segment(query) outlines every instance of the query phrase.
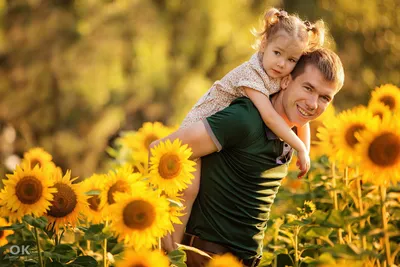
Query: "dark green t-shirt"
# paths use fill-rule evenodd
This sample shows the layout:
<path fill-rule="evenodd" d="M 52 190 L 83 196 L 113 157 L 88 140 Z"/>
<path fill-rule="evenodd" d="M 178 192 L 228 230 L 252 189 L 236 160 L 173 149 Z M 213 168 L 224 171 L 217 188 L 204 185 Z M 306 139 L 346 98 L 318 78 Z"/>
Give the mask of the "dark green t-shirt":
<path fill-rule="evenodd" d="M 244 97 L 236 99 L 229 107 L 203 120 L 212 139 L 220 151 L 202 157 L 200 190 L 192 209 L 191 215 L 187 227 L 187 232 L 198 236 L 203 239 L 229 247 L 236 256 L 243 259 L 247 259 L 261 254 L 264 235 L 269 217 L 270 209 L 280 185 L 281 180 L 287 175 L 287 165 L 292 153 L 292 149 L 266 127 L 257 109 L 249 99 Z"/>

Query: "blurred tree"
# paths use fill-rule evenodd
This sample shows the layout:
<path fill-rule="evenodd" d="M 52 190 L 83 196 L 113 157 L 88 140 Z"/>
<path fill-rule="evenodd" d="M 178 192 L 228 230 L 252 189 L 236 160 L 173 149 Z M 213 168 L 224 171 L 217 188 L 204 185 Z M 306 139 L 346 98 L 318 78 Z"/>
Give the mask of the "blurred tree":
<path fill-rule="evenodd" d="M 310 1 L 278 0 L 218 0 L 189 1 L 181 0 L 89 0 L 85 1 L 17 0 L 0 0 L 0 114 L 0 124 L 16 130 L 14 150 L 1 149 L 2 162 L 11 153 L 20 154 L 34 146 L 42 146 L 53 155 L 56 163 L 65 169 L 73 169 L 73 174 L 85 177 L 101 169 L 105 155 L 104 151 L 110 140 L 122 129 L 138 129 L 144 121 L 161 121 L 172 125 L 178 124 L 201 95 L 206 92 L 213 82 L 250 57 L 254 51 L 251 47 L 255 40 L 249 30 L 260 27 L 260 19 L 265 9 L 271 6 L 284 7 L 290 12 L 297 12 L 303 18 L 311 20 L 322 18 L 327 22 L 335 41 L 333 45 L 343 60 L 346 71 L 345 89 L 337 96 L 335 104 L 339 109 L 366 102 L 368 91 L 377 85 L 389 82 L 399 84 L 399 48 L 395 45 L 400 41 L 398 12 L 395 7 L 398 0 L 372 1 L 342 1 L 314 0 Z"/>

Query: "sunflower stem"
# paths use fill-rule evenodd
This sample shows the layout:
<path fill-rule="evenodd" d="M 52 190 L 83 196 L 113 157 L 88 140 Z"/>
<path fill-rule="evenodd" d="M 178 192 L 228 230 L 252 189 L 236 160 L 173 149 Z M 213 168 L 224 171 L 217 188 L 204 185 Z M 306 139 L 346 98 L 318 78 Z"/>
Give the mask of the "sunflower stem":
<path fill-rule="evenodd" d="M 42 258 L 40 244 L 39 235 L 37 229 L 37 227 L 34 227 L 35 236 L 36 240 L 38 255 L 38 259 L 41 267 L 44 267 L 43 259 Z"/>
<path fill-rule="evenodd" d="M 106 237 L 103 241 L 103 267 L 107 267 L 107 239 Z M 108 227 L 108 218 L 105 222 L 105 227 Z"/>
<path fill-rule="evenodd" d="M 384 243 L 385 249 L 386 260 L 389 266 L 392 266 L 392 263 L 390 245 L 388 230 L 388 225 L 386 213 L 386 207 L 385 203 L 386 199 L 386 187 L 382 185 L 380 187 L 381 213 L 382 217 L 382 226 L 384 233 L 383 239 Z"/>
<path fill-rule="evenodd" d="M 332 178 L 333 196 L 334 208 L 335 210 L 339 210 L 337 194 L 336 189 L 336 169 L 335 162 L 332 162 L 331 168 L 332 174 Z M 344 244 L 342 233 L 343 229 L 338 229 L 338 236 L 339 242 L 340 244 Z"/>
<path fill-rule="evenodd" d="M 362 181 L 361 181 L 356 172 L 357 178 L 356 182 L 357 186 L 357 193 L 359 209 L 360 216 L 361 218 L 364 214 L 363 202 L 362 197 L 362 189 L 361 185 Z M 367 248 L 367 242 L 366 235 L 363 235 L 362 238 L 362 247 L 365 251 Z M 365 221 L 363 218 L 360 222 L 361 229 L 364 229 L 365 225 Z"/>
<path fill-rule="evenodd" d="M 352 243 L 352 233 L 351 224 L 349 224 L 351 223 L 347 224 L 348 239 L 348 243 Z M 349 188 L 349 184 L 348 169 L 349 169 L 347 165 L 345 168 L 345 182 L 346 188 Z"/>

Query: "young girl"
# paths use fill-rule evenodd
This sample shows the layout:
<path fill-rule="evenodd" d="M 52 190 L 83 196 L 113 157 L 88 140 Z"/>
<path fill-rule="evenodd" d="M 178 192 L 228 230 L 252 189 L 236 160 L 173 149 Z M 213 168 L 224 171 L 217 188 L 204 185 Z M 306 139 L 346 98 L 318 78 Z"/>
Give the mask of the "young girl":
<path fill-rule="evenodd" d="M 269 99 L 270 95 L 280 90 L 280 82 L 282 78 L 290 74 L 300 57 L 305 53 L 322 46 L 324 39 L 324 26 L 322 20 L 313 25 L 303 21 L 294 15 L 289 15 L 284 11 L 273 8 L 265 13 L 263 30 L 260 34 L 261 42 L 258 46 L 258 52 L 253 55 L 250 60 L 237 67 L 220 80 L 215 82 L 205 95 L 198 101 L 183 121 L 181 127 L 186 127 L 191 124 L 212 115 L 228 106 L 234 99 L 244 96 L 249 97 L 258 110 L 264 122 L 273 132 L 297 151 L 298 160 L 297 165 L 300 169 L 299 177 L 305 175 L 311 165 L 308 153 L 310 142 L 310 132 L 308 124 L 297 130 L 298 136 L 292 131 L 284 120 L 274 109 Z M 183 196 L 186 214 L 182 217 L 183 225 L 176 225 L 172 238 L 175 242 L 180 243 L 190 214 L 191 209 L 199 189 L 200 181 L 201 159 L 198 159 L 193 183 L 183 192 Z M 306 111 L 299 108 L 299 112 L 307 116 Z"/>

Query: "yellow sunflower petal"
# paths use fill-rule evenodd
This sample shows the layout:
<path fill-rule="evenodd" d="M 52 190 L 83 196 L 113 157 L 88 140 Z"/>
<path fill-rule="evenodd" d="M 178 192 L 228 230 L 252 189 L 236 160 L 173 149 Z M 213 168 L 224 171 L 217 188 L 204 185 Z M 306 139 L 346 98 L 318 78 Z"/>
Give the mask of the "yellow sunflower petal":
<path fill-rule="evenodd" d="M 349 165 L 357 163 L 361 160 L 360 155 L 355 152 L 355 147 L 358 141 L 355 134 L 360 132 L 366 129 L 366 124 L 371 123 L 376 123 L 379 117 L 374 117 L 372 113 L 364 106 L 359 106 L 349 110 L 344 111 L 337 116 L 336 125 L 336 133 L 333 137 L 333 145 L 337 148 L 336 157 L 340 163 L 345 165 Z"/>
<path fill-rule="evenodd" d="M 7 237 L 8 236 L 13 234 L 15 232 L 12 230 L 0 230 L 0 247 L 5 245 L 8 244 Z M 6 226 L 10 226 L 11 224 L 7 222 L 4 218 L 0 217 L 0 227 Z"/>
<path fill-rule="evenodd" d="M 51 204 L 49 211 L 44 215 L 48 218 L 49 224 L 49 228 L 57 231 L 61 228 L 73 227 L 77 224 L 79 219 L 83 214 L 87 214 L 88 206 L 87 198 L 89 197 L 84 194 L 84 189 L 80 183 L 72 184 L 72 182 L 77 178 L 71 178 L 71 172 L 68 170 L 64 176 L 58 172 L 54 172 L 54 186 L 57 190 L 57 193 L 54 194 L 54 199 Z"/>
<path fill-rule="evenodd" d="M 240 267 L 244 266 L 238 261 L 238 259 L 231 254 L 227 253 L 229 254 L 220 255 L 217 255 L 212 258 L 209 262 L 207 266 L 208 267 Z"/>
<path fill-rule="evenodd" d="M 394 116 L 391 118 L 385 118 L 381 121 L 375 121 L 374 123 L 368 124 L 366 130 L 357 134 L 356 136 L 359 142 L 356 146 L 357 152 L 361 155 L 362 159 L 360 163 L 360 169 L 363 170 L 364 176 L 363 180 L 380 185 L 386 185 L 400 181 L 400 116 Z"/>
<path fill-rule="evenodd" d="M 330 122 L 335 119 L 335 108 L 332 104 L 328 106 L 328 107 L 323 114 L 316 119 L 310 122 L 310 134 L 311 140 L 310 155 L 311 159 L 316 159 L 324 154 L 326 154 L 326 150 L 322 148 L 319 144 L 320 140 L 318 136 L 318 128 L 323 127 L 325 121 L 326 122 Z M 292 160 L 295 164 L 296 161 Z"/>
<path fill-rule="evenodd" d="M 118 235 L 118 241 L 124 240 L 124 243 L 132 246 L 137 250 L 150 248 L 158 243 L 158 238 L 160 238 L 173 229 L 173 227 L 169 217 L 169 201 L 164 197 L 159 195 L 157 191 L 147 190 L 142 190 L 141 186 L 137 184 L 133 185 L 134 194 L 118 193 L 115 194 L 116 203 L 110 206 L 111 229 Z"/>
<path fill-rule="evenodd" d="M 153 251 L 148 250 L 140 251 L 129 250 L 124 252 L 125 256 L 123 260 L 116 262 L 116 267 L 132 267 L 136 266 L 145 267 L 169 267 L 169 261 L 168 257 L 161 252 L 157 250 Z"/>
<path fill-rule="evenodd" d="M 109 206 L 115 203 L 114 194 L 117 192 L 132 194 L 132 186 L 135 184 L 139 184 L 144 191 L 147 187 L 147 185 L 139 180 L 143 177 L 140 173 L 134 173 L 131 165 L 124 165 L 114 170 L 110 170 L 104 178 L 100 195 L 100 206 L 104 209 L 103 212 L 106 217 L 108 212 Z"/>
<path fill-rule="evenodd" d="M 103 213 L 103 208 L 101 205 L 101 201 L 100 194 L 103 187 L 103 184 L 106 179 L 106 175 L 102 174 L 94 174 L 83 181 L 82 184 L 83 191 L 85 194 L 90 191 L 99 191 L 99 195 L 90 195 L 87 197 L 88 209 L 86 214 L 85 214 L 88 221 L 94 224 L 98 224 L 104 220 Z"/>
<path fill-rule="evenodd" d="M 377 88 L 373 91 L 371 93 L 371 98 L 369 104 L 369 105 L 373 103 L 378 102 L 382 103 L 388 107 L 391 111 L 395 113 L 399 113 L 400 111 L 400 89 L 394 85 L 390 84 L 386 84 Z"/>
<path fill-rule="evenodd" d="M 21 162 L 21 166 L 24 166 L 29 163 L 32 168 L 36 166 L 37 165 L 42 168 L 46 167 L 47 168 L 55 168 L 56 166 L 52 161 L 52 156 L 42 148 L 40 147 L 36 147 L 31 149 L 24 153 L 24 156 Z"/>
<path fill-rule="evenodd" d="M 185 189 L 194 177 L 192 173 L 195 171 L 195 162 L 189 159 L 192 153 L 190 148 L 186 146 L 181 146 L 181 140 L 175 140 L 171 143 L 170 139 L 165 142 L 160 142 L 156 147 L 152 149 L 152 156 L 150 160 L 151 164 L 150 171 L 150 183 L 156 186 L 167 194 L 172 196 Z"/>
<path fill-rule="evenodd" d="M 28 163 L 27 165 L 23 167 L 17 166 L 17 167 L 13 174 L 6 175 L 9 179 L 3 180 L 4 188 L 0 193 L 0 206 L 4 206 L 11 211 L 14 220 L 20 221 L 21 218 L 25 215 L 33 215 L 39 217 L 43 215 L 49 208 L 53 199 L 53 195 L 57 190 L 53 186 L 53 182 L 49 173 L 36 166 L 32 169 Z"/>

